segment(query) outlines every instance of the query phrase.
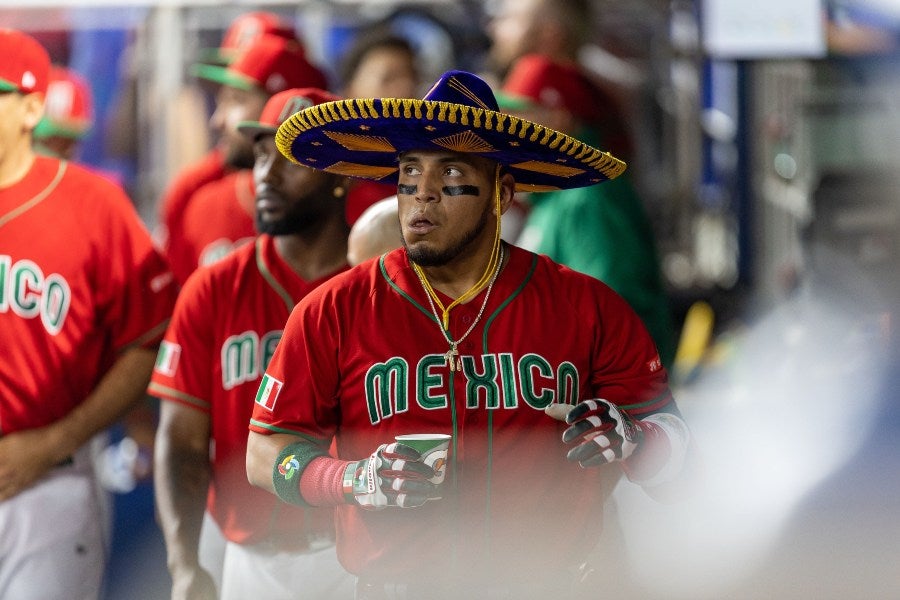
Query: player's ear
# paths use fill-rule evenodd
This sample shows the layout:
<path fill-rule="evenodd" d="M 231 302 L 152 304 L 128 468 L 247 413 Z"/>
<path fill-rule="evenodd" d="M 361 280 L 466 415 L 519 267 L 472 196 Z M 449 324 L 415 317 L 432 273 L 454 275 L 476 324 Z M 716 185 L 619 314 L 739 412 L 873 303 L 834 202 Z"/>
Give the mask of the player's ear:
<path fill-rule="evenodd" d="M 22 101 L 23 117 L 22 121 L 23 125 L 28 131 L 32 131 L 40 121 L 44 113 L 44 93 L 36 93 L 27 94 L 22 96 Z"/>
<path fill-rule="evenodd" d="M 515 181 L 513 175 L 504 169 L 502 169 L 500 175 L 499 183 L 500 185 L 500 213 L 501 215 L 505 213 L 511 205 L 515 194 Z"/>

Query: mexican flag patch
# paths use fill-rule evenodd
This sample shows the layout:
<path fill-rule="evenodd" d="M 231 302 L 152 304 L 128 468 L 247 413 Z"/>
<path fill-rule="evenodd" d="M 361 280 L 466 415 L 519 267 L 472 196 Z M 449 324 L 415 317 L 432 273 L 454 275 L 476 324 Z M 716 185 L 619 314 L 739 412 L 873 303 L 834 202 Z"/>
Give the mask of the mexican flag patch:
<path fill-rule="evenodd" d="M 181 345 L 162 340 L 158 353 L 154 368 L 154 370 L 162 375 L 170 377 L 174 376 L 181 353 Z"/>
<path fill-rule="evenodd" d="M 255 400 L 255 402 L 270 411 L 274 410 L 275 403 L 283 385 L 282 382 L 266 374 L 261 381 Z"/>

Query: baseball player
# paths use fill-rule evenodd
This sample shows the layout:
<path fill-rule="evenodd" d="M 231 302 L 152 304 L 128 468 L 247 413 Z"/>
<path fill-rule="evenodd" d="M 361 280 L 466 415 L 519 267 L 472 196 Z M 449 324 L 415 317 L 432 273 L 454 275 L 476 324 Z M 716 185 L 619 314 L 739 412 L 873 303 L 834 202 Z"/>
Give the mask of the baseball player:
<path fill-rule="evenodd" d="M 198 190 L 184 210 L 178 236 L 169 235 L 168 257 L 178 281 L 183 283 L 191 272 L 199 266 L 211 264 L 255 237 L 253 210 L 253 183 L 249 168 L 253 165 L 252 144 L 235 129 L 238 122 L 258 118 L 265 102 L 274 94 L 289 88 L 310 87 L 326 89 L 325 75 L 307 60 L 300 42 L 266 34 L 256 39 L 229 66 L 199 65 L 196 72 L 199 77 L 221 84 L 210 124 L 221 136 L 221 146 L 226 149 L 226 163 L 238 169 Z"/>
<path fill-rule="evenodd" d="M 251 482 L 298 506 L 336 506 L 338 555 L 343 565 L 358 577 L 357 598 L 566 598 L 575 596 L 576 569 L 599 538 L 604 502 L 621 473 L 658 497 L 678 486 L 689 444 L 689 432 L 675 405 L 653 341 L 633 310 L 604 283 L 501 241 L 499 219 L 516 191 L 535 191 L 597 184 L 621 173 L 625 165 L 610 155 L 559 132 L 499 112 L 491 88 L 471 73 L 451 70 L 440 78 L 423 99 L 349 99 L 300 110 L 280 127 L 276 141 L 296 161 L 332 172 L 397 181 L 398 211 L 404 247 L 355 267 L 312 291 L 294 309 L 256 396 L 248 442 L 248 475 Z M 397 434 L 440 433 L 453 435 L 445 478 L 437 485 L 434 471 L 414 448 L 394 441 Z"/>
<path fill-rule="evenodd" d="M 0 376 L 0 597 L 22 599 L 87 599 L 99 596 L 105 559 L 100 500 L 86 441 L 114 422 L 144 396 L 158 345 L 170 317 L 176 293 L 173 277 L 123 190 L 108 180 L 68 162 L 34 154 L 32 132 L 42 115 L 50 65 L 48 54 L 35 39 L 19 31 L 0 28 L 0 113 L 3 125 L 0 129 L 0 345 L 3 349 Z"/>
<path fill-rule="evenodd" d="M 218 143 L 198 161 L 179 172 L 168 187 L 159 203 L 157 223 L 154 233 L 154 238 L 159 247 L 166 251 L 168 247 L 170 236 L 180 240 L 181 218 L 194 193 L 206 184 L 219 179 L 234 168 L 225 161 L 225 149 Z M 219 48 L 201 50 L 201 61 L 208 64 L 229 65 L 248 46 L 262 35 L 273 35 L 289 39 L 296 39 L 293 26 L 277 14 L 264 11 L 256 11 L 240 15 L 231 23 L 224 34 Z"/>
<path fill-rule="evenodd" d="M 347 226 L 343 215 L 347 178 L 294 165 L 275 148 L 274 133 L 284 118 L 300 108 L 337 98 L 315 87 L 282 91 L 270 98 L 257 122 L 242 122 L 237 128 L 255 144 L 256 224 L 262 235 L 214 265 L 197 270 L 183 287 L 148 390 L 163 400 L 156 444 L 155 468 L 157 505 L 166 541 L 173 599 L 216 598 L 213 581 L 198 559 L 198 538 L 205 505 L 226 538 L 221 598 L 328 598 L 341 593 L 352 596 L 353 582 L 335 558 L 333 509 L 306 509 L 283 505 L 273 496 L 250 485 L 245 474 L 247 424 L 253 407 L 252 399 L 293 306 L 319 284 L 346 268 Z"/>
<path fill-rule="evenodd" d="M 93 107 L 92 96 L 89 84 L 82 76 L 68 68 L 53 65 L 50 72 L 45 102 L 45 111 L 43 117 L 33 132 L 35 147 L 39 152 L 70 160 L 76 157 L 79 142 L 88 134 L 93 124 Z"/>

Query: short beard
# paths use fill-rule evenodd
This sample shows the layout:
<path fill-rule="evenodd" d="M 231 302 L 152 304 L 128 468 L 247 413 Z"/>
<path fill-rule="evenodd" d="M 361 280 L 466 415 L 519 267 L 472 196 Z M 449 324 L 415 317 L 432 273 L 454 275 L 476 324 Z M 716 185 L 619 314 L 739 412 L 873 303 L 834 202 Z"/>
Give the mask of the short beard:
<path fill-rule="evenodd" d="M 256 222 L 256 229 L 258 234 L 267 234 L 274 237 L 280 236 L 293 235 L 299 233 L 303 230 L 306 223 L 306 217 L 299 212 L 294 211 L 286 214 L 281 218 L 275 221 L 262 221 L 257 215 Z"/>
<path fill-rule="evenodd" d="M 449 247 L 442 250 L 433 250 L 425 248 L 410 248 L 404 237 L 403 244 L 410 261 L 424 267 L 433 267 L 444 266 L 462 254 L 465 249 L 475 240 L 479 237 L 486 227 L 488 219 L 488 210 L 484 210 L 477 224 L 463 235 L 458 241 Z"/>

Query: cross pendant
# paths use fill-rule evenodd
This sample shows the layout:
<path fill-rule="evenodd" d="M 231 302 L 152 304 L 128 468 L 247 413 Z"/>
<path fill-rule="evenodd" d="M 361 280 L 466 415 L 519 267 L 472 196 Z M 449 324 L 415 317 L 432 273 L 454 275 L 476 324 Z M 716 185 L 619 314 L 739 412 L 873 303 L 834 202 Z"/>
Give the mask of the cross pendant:
<path fill-rule="evenodd" d="M 461 370 L 461 362 L 459 358 L 458 352 L 456 348 L 456 344 L 454 343 L 445 355 L 445 359 L 449 368 L 452 373 L 457 370 Z"/>

